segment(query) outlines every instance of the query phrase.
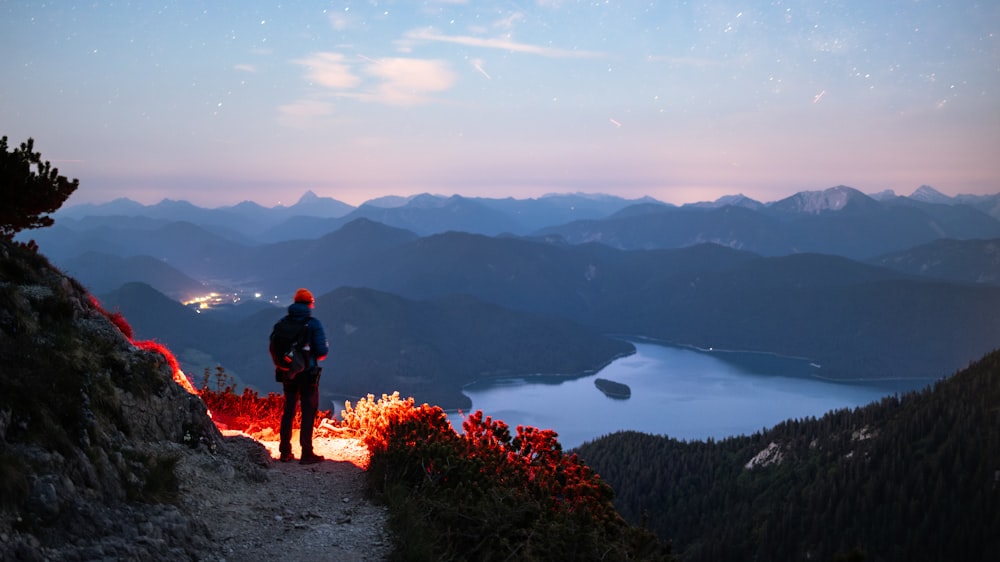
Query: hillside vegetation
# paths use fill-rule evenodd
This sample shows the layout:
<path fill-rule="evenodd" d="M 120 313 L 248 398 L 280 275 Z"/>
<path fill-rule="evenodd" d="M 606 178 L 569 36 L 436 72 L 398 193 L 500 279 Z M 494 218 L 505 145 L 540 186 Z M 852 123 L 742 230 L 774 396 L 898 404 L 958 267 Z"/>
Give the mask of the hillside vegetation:
<path fill-rule="evenodd" d="M 643 521 L 663 539 L 672 541 L 679 561 L 812 560 L 849 559 L 875 561 L 996 560 L 1000 552 L 1000 349 L 925 390 L 891 398 L 858 409 L 834 411 L 822 417 L 789 421 L 754 435 L 707 442 L 690 442 L 632 432 L 617 433 L 578 447 L 578 454 L 616 490 L 616 508 L 633 523 Z"/>

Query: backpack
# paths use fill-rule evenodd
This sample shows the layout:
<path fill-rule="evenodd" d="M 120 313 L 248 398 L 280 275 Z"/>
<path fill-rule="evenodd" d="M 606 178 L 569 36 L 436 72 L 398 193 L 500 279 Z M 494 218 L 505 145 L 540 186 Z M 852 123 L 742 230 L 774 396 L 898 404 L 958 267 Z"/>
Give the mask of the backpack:
<path fill-rule="evenodd" d="M 274 325 L 270 338 L 269 351 L 276 369 L 275 373 L 277 382 L 291 381 L 308 367 L 308 352 L 304 349 L 309 341 L 308 317 L 301 319 L 295 319 L 289 316 L 285 316 Z"/>

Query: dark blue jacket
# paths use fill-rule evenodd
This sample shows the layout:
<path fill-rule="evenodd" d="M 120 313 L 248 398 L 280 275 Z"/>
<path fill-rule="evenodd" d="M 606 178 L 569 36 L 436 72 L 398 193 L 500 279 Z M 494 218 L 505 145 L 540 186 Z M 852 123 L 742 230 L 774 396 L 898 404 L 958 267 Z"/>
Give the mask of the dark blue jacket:
<path fill-rule="evenodd" d="M 329 347 L 324 328 L 319 320 L 311 316 L 311 307 L 305 303 L 294 303 L 288 306 L 288 314 L 291 318 L 299 320 L 303 318 L 308 318 L 307 325 L 310 329 L 310 361 L 313 366 L 328 355 Z"/>

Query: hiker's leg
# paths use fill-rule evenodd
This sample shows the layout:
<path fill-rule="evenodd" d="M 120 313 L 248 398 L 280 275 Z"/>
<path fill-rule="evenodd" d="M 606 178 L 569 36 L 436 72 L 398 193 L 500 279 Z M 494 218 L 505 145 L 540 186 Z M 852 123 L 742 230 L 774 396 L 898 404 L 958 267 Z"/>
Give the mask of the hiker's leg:
<path fill-rule="evenodd" d="M 288 455 L 292 454 L 291 445 L 292 427 L 298 400 L 299 400 L 299 393 L 298 384 L 286 382 L 283 383 L 284 399 L 284 404 L 283 413 L 280 426 L 280 436 L 279 453 L 282 455 Z"/>
<path fill-rule="evenodd" d="M 303 458 L 312 453 L 312 436 L 315 417 L 318 407 L 318 402 L 319 396 L 317 384 L 305 384 L 300 388 L 301 404 L 301 415 L 300 442 Z"/>

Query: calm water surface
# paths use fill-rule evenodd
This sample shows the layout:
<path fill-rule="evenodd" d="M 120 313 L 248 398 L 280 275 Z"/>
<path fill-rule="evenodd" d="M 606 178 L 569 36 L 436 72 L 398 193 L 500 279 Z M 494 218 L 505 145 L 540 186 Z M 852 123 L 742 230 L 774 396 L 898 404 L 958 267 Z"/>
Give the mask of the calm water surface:
<path fill-rule="evenodd" d="M 514 427 L 520 424 L 555 430 L 563 447 L 567 449 L 612 432 L 628 429 L 689 440 L 716 439 L 759 431 L 791 418 L 818 417 L 831 410 L 863 405 L 895 393 L 899 388 L 830 383 L 815 378 L 817 367 L 804 360 L 761 354 L 706 352 L 685 348 L 634 342 L 638 353 L 615 361 L 594 375 L 572 380 L 541 376 L 485 381 L 465 387 L 464 392 L 472 401 L 470 412 L 479 410 Z M 608 398 L 594 384 L 595 378 L 604 378 L 626 384 L 631 388 L 631 397 L 626 400 Z M 452 423 L 460 432 L 462 415 L 452 414 Z"/>

